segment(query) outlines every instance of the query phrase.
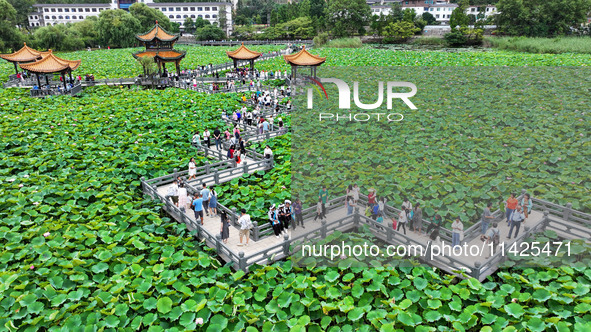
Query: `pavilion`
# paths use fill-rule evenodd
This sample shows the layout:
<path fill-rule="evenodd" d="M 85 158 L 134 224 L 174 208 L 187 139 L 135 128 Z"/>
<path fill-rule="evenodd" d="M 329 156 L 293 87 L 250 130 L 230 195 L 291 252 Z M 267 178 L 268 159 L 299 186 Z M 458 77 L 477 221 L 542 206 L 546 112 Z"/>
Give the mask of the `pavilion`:
<path fill-rule="evenodd" d="M 145 51 L 137 52 L 132 55 L 137 59 L 147 57 L 153 58 L 158 65 L 159 73 L 162 74 L 162 68 L 166 69 L 166 62 L 173 62 L 175 66 L 178 75 L 180 76 L 180 61 L 186 56 L 186 51 L 179 51 L 174 49 L 173 46 L 180 36 L 169 33 L 159 26 L 157 20 L 156 23 L 150 31 L 144 34 L 136 35 L 136 38 L 145 44 Z"/>
<path fill-rule="evenodd" d="M 72 79 L 71 73 L 79 67 L 81 60 L 68 60 L 56 57 L 50 49 L 47 54 L 40 60 L 32 63 L 20 64 L 20 67 L 23 69 L 36 74 L 38 85 L 41 86 L 39 74 L 47 74 L 60 73 L 64 84 L 64 89 L 67 89 L 65 75 L 69 73 L 71 81 Z M 46 83 L 49 84 L 47 76 L 46 77 Z"/>
<path fill-rule="evenodd" d="M 254 70 L 254 61 L 262 55 L 262 53 L 250 50 L 244 46 L 244 42 L 237 50 L 233 51 L 226 51 L 228 57 L 232 59 L 234 64 L 234 68 L 237 68 L 238 64 L 238 61 L 249 61 L 251 70 Z"/>
<path fill-rule="evenodd" d="M 0 54 L 0 58 L 1 58 L 9 62 L 13 63 L 15 70 L 16 74 L 18 74 L 18 65 L 22 63 L 28 63 L 37 61 L 42 59 L 45 55 L 49 54 L 49 52 L 41 52 L 28 47 L 25 42 L 24 45 L 20 50 L 10 54 Z"/>
<path fill-rule="evenodd" d="M 307 51 L 304 45 L 301 51 L 294 54 L 286 55 L 283 56 L 286 62 L 291 65 L 292 71 L 292 77 L 295 83 L 296 79 L 297 69 L 299 67 L 310 67 L 311 75 L 314 78 L 316 78 L 316 71 L 317 67 L 321 65 L 326 61 L 326 57 L 320 57 L 312 54 Z"/>

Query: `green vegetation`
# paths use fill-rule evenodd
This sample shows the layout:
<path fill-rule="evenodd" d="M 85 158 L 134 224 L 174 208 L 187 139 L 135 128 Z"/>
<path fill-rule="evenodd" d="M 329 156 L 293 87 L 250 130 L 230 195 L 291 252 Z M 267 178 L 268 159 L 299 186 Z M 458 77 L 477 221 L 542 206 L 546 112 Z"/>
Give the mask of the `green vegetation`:
<path fill-rule="evenodd" d="M 191 239 L 184 226 L 170 220 L 157 203 L 142 196 L 138 178 L 166 175 L 174 168 L 183 169 L 195 151 L 188 146 L 192 131 L 221 125 L 218 108 L 236 108 L 236 95 L 204 95 L 182 90 L 146 91 L 104 87 L 86 89 L 80 98 L 31 99 L 25 90 L 0 89 L 0 135 L 4 136 L 0 156 L 0 329 L 9 331 L 98 329 L 163 331 L 208 330 L 286 331 L 290 330 L 329 331 L 435 331 L 434 325 L 448 330 L 517 331 L 583 331 L 591 329 L 591 306 L 589 300 L 591 269 L 580 264 L 551 268 L 502 270 L 481 283 L 473 279 L 459 280 L 426 267 L 357 267 L 348 259 L 334 267 L 299 267 L 290 261 L 252 268 L 248 276 L 223 265 L 211 250 Z M 428 158 L 438 180 L 465 172 L 476 183 L 478 172 L 492 173 L 495 166 L 478 164 L 483 170 L 461 170 L 473 157 L 468 149 L 484 139 L 472 121 L 487 121 L 494 139 L 484 154 L 494 162 L 509 162 L 515 179 L 558 183 L 536 193 L 561 204 L 570 199 L 582 209 L 589 209 L 589 183 L 581 166 L 588 165 L 589 137 L 575 135 L 587 128 L 585 111 L 563 111 L 574 105 L 570 97 L 585 91 L 579 88 L 546 110 L 520 105 L 532 112 L 512 112 L 502 117 L 489 112 L 470 116 L 438 95 L 431 97 L 442 109 L 430 111 L 434 119 L 421 115 L 422 127 L 432 124 L 434 129 L 418 131 L 412 123 L 400 132 L 412 132 L 402 156 L 409 168 L 422 157 Z M 477 79 L 485 80 L 497 77 L 486 66 L 591 66 L 591 56 L 584 54 L 545 55 L 498 51 L 484 52 L 393 51 L 366 46 L 358 49 L 318 48 L 313 53 L 328 57 L 325 66 L 476 66 L 483 73 Z M 291 196 L 292 150 L 292 134 L 270 140 L 277 164 L 273 170 L 236 179 L 219 187 L 221 204 L 247 207 L 255 218 L 263 218 L 268 204 Z M 58 54 L 69 59 L 84 59 L 79 73 L 94 73 L 96 77 L 131 77 L 143 72 L 140 64 L 130 56 L 134 48 Z M 185 69 L 201 64 L 227 62 L 225 51 L 234 48 L 178 47 L 191 50 L 181 64 Z M 489 192 L 478 188 L 478 198 L 468 196 L 467 182 L 435 184 L 439 195 L 458 199 L 461 192 L 476 201 Z M 258 69 L 287 70 L 282 58 L 256 64 Z M 392 179 L 394 191 L 411 188 L 428 199 L 421 187 Z M 438 147 L 420 148 L 433 134 L 444 139 Z M 457 136 L 444 125 L 469 129 L 471 138 Z M 543 132 L 534 142 L 520 141 L 532 128 Z M 0 80 L 5 80 L 13 67 L 0 61 Z M 509 153 L 535 145 L 531 156 Z M 487 101 L 496 111 L 503 92 Z M 495 184 L 499 194 L 511 186 L 504 180 Z M 427 184 L 423 175 L 410 170 L 408 176 Z M 453 82 L 460 90 L 463 77 L 456 71 Z M 511 131 L 510 147 L 497 146 Z M 196 155 L 198 165 L 215 161 Z M 532 85 L 544 87 L 545 81 L 532 79 Z M 580 70 L 580 87 L 588 86 Z M 278 48 L 256 46 L 258 52 Z M 343 178 L 333 189 L 336 196 Z M 476 95 L 467 92 L 465 102 Z M 391 140 L 386 146 L 401 146 Z M 503 78 L 514 85 L 512 76 Z M 516 94 L 524 87 L 514 86 Z"/>
<path fill-rule="evenodd" d="M 533 53 L 545 53 L 549 54 L 572 53 L 580 53 L 591 54 L 591 37 L 572 37 L 550 38 L 500 37 L 490 37 L 485 40 L 496 48 L 515 51 Z"/>
<path fill-rule="evenodd" d="M 323 47 L 332 48 L 359 48 L 363 46 L 361 41 L 359 37 L 356 37 L 352 38 L 341 38 L 330 40 L 323 45 Z"/>
<path fill-rule="evenodd" d="M 411 42 L 412 45 L 433 45 L 442 46 L 446 44 L 445 39 L 438 37 L 418 37 L 414 39 Z"/>
<path fill-rule="evenodd" d="M 497 7 L 499 13 L 496 19 L 499 32 L 505 34 L 515 36 L 542 37 L 552 37 L 569 34 L 571 33 L 571 28 L 578 28 L 583 24 L 587 22 L 587 18 L 591 7 L 591 0 L 572 0 L 538 1 L 504 0 L 499 0 Z M 587 29 L 587 36 L 589 32 Z"/>

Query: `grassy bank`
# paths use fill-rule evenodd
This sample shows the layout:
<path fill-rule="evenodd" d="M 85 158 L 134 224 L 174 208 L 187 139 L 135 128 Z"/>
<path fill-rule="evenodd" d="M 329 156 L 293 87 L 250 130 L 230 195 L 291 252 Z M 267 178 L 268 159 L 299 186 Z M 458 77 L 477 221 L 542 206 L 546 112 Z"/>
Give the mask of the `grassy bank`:
<path fill-rule="evenodd" d="M 580 53 L 591 54 L 591 38 L 587 37 L 574 37 L 552 38 L 537 38 L 515 37 L 489 37 L 485 39 L 493 47 L 501 49 L 532 53 L 547 53 L 551 54 L 570 53 Z"/>

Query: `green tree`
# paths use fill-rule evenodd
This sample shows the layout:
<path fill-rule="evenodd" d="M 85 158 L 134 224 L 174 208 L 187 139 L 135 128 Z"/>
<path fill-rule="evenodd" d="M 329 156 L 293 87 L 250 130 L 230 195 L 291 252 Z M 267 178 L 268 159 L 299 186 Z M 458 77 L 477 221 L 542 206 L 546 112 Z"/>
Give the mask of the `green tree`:
<path fill-rule="evenodd" d="M 156 9 L 148 7 L 145 3 L 138 3 L 133 4 L 129 9 L 129 13 L 140 22 L 141 27 L 142 31 L 149 31 L 155 24 L 157 20 L 159 24 L 163 28 L 168 31 L 172 31 L 173 27 L 169 18 L 165 16 L 162 12 Z"/>
<path fill-rule="evenodd" d="M 298 12 L 298 16 L 301 17 L 309 17 L 310 15 L 311 5 L 310 0 L 302 0 L 299 4 Z"/>
<path fill-rule="evenodd" d="M 282 24 L 277 25 L 277 30 L 283 32 L 281 37 L 300 39 L 308 39 L 314 37 L 315 33 L 314 28 L 312 21 L 309 17 L 300 17 Z"/>
<path fill-rule="evenodd" d="M 413 9 L 407 9 L 403 10 L 403 16 L 402 20 L 408 22 L 414 22 L 415 19 L 417 15 L 415 10 Z"/>
<path fill-rule="evenodd" d="M 392 4 L 392 8 L 388 16 L 389 16 L 389 23 L 393 23 L 395 22 L 402 21 L 404 17 L 404 13 L 400 2 L 395 2 Z"/>
<path fill-rule="evenodd" d="M 424 12 L 422 15 L 422 19 L 426 22 L 427 25 L 432 25 L 437 24 L 437 20 L 436 19 L 432 14 L 428 12 Z"/>
<path fill-rule="evenodd" d="M 226 38 L 224 31 L 220 28 L 214 25 L 208 25 L 198 29 L 196 32 L 196 39 L 201 41 L 208 40 L 222 40 Z"/>
<path fill-rule="evenodd" d="M 468 26 L 470 19 L 466 13 L 469 6 L 468 0 L 459 0 L 458 7 L 454 9 L 451 15 L 450 20 L 450 28 L 454 29 L 459 26 L 460 27 L 464 27 Z"/>
<path fill-rule="evenodd" d="M 401 42 L 405 41 L 416 33 L 422 29 L 416 27 L 413 22 L 403 21 L 392 23 L 385 27 L 384 32 L 384 37 L 385 35 L 384 42 Z"/>
<path fill-rule="evenodd" d="M 99 39 L 98 28 L 98 17 L 94 16 L 91 16 L 80 22 L 78 22 L 73 25 L 73 29 L 78 31 L 84 44 L 84 47 L 95 47 L 97 44 Z"/>
<path fill-rule="evenodd" d="M 21 46 L 22 40 L 22 34 L 17 30 L 15 26 L 17 19 L 17 13 L 13 6 L 5 0 L 0 0 L 0 50 L 5 51 L 11 50 L 15 50 Z"/>
<path fill-rule="evenodd" d="M 184 22 L 183 25 L 185 33 L 186 32 L 193 33 L 195 30 L 195 24 L 192 18 L 191 17 L 187 17 Z"/>
<path fill-rule="evenodd" d="M 226 13 L 226 6 L 224 5 L 220 5 L 219 8 L 218 22 L 218 26 L 225 32 L 227 31 L 228 25 Z"/>
<path fill-rule="evenodd" d="M 326 11 L 327 25 L 335 36 L 340 37 L 351 36 L 355 34 L 361 34 L 365 33 L 364 27 L 369 21 L 371 13 L 371 9 L 365 0 L 328 0 L 328 5 Z"/>
<path fill-rule="evenodd" d="M 135 35 L 139 33 L 144 32 L 139 21 L 129 13 L 123 10 L 117 9 L 119 10 L 107 10 L 103 11 L 99 14 L 98 25 L 98 32 L 100 44 L 104 46 L 121 47 L 129 47 L 136 43 Z"/>
<path fill-rule="evenodd" d="M 11 4 L 16 11 L 16 18 L 15 23 L 23 27 L 28 27 L 28 16 L 33 10 L 32 4 L 35 4 L 35 0 L 8 0 L 8 3 Z"/>
<path fill-rule="evenodd" d="M 194 23 L 195 29 L 198 29 L 211 24 L 209 21 L 204 19 L 200 17 L 198 17 L 195 21 Z"/>
<path fill-rule="evenodd" d="M 551 37 L 563 35 L 570 33 L 572 27 L 578 27 L 586 22 L 591 6 L 591 0 L 549 0 L 547 1 L 499 0 L 497 7 L 499 14 L 496 15 L 496 22 L 500 32 L 510 35 L 523 35 L 533 37 Z"/>

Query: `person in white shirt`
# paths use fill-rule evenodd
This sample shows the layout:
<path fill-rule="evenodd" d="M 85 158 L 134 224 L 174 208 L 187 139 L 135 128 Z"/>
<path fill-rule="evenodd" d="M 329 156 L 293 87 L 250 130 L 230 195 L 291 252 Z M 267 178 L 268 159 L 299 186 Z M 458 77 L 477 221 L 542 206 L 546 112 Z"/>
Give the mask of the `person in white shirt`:
<path fill-rule="evenodd" d="M 189 200 L 187 194 L 187 189 L 185 188 L 183 183 L 180 183 L 178 189 L 178 207 L 179 207 L 181 211 L 185 212 L 186 210 L 189 206 Z"/>
<path fill-rule="evenodd" d="M 207 148 L 210 148 L 210 141 L 211 143 L 210 137 L 210 133 L 208 129 L 205 129 L 204 133 L 203 131 L 203 137 L 204 141 L 207 145 Z"/>
<path fill-rule="evenodd" d="M 404 198 L 402 206 L 406 208 L 404 209 L 412 210 L 412 205 L 407 198 Z"/>
<path fill-rule="evenodd" d="M 196 159 L 192 158 L 190 160 L 188 169 L 189 175 L 188 181 L 192 180 L 190 179 L 196 178 L 196 167 L 195 160 Z"/>
<path fill-rule="evenodd" d="M 246 244 L 244 245 L 248 246 L 249 242 L 249 232 L 252 227 L 252 223 L 251 220 L 250 215 L 246 214 L 246 210 L 242 208 L 241 213 L 241 217 L 238 219 L 238 223 L 240 226 L 239 236 L 240 242 L 239 246 L 242 246 L 243 240 L 242 242 L 243 237 L 246 237 Z"/>
<path fill-rule="evenodd" d="M 489 228 L 484 236 L 485 236 L 486 245 L 489 249 L 489 254 L 485 257 L 488 258 L 494 254 L 496 247 L 499 243 L 500 239 L 500 230 L 498 229 L 498 225 L 497 223 L 493 223 L 491 228 Z"/>
<path fill-rule="evenodd" d="M 521 223 L 525 220 L 525 215 L 521 206 L 517 206 L 517 208 L 511 213 L 510 218 L 511 224 L 509 232 L 507 239 L 511 239 L 511 236 L 514 228 L 516 228 L 515 237 L 516 238 L 517 238 L 520 228 Z"/>
<path fill-rule="evenodd" d="M 266 145 L 265 149 L 264 150 L 264 157 L 268 159 L 272 158 L 273 154 L 273 153 L 269 145 Z"/>
<path fill-rule="evenodd" d="M 353 188 L 353 198 L 355 203 L 357 203 L 359 201 L 360 189 L 356 183 Z"/>
<path fill-rule="evenodd" d="M 399 231 L 401 227 L 403 228 L 405 236 L 406 234 L 406 228 L 407 218 L 406 211 L 404 206 L 402 206 L 401 209 L 401 211 L 398 217 L 397 231 Z"/>
<path fill-rule="evenodd" d="M 174 180 L 173 183 L 169 187 L 166 194 L 165 199 L 171 198 L 174 204 L 177 205 L 178 203 L 179 195 L 178 190 L 179 188 L 177 180 Z"/>

